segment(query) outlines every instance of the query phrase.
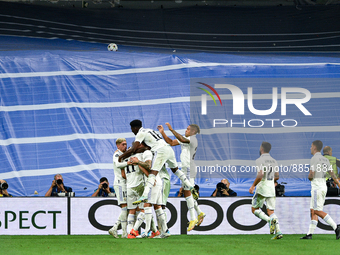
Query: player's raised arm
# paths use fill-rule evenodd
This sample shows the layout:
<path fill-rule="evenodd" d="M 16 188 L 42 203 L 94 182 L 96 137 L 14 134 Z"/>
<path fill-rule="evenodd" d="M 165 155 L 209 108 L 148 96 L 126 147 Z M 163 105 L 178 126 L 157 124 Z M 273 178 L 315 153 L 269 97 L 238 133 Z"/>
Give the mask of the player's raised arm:
<path fill-rule="evenodd" d="M 190 143 L 190 140 L 177 133 L 168 122 L 166 124 L 169 129 L 178 140 L 179 141 L 183 143 Z"/>
<path fill-rule="evenodd" d="M 164 129 L 162 125 L 159 125 L 157 128 L 161 134 L 163 138 L 169 145 L 174 146 L 179 145 L 178 141 L 177 140 L 173 140 L 166 135 L 164 131 Z"/>

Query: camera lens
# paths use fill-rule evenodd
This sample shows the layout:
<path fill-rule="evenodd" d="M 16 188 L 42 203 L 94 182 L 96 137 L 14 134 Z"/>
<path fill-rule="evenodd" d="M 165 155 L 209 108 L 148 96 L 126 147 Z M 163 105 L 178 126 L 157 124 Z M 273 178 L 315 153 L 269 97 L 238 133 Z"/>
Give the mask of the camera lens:
<path fill-rule="evenodd" d="M 103 183 L 102 186 L 105 190 L 106 189 L 108 188 L 108 184 L 107 183 Z"/>
<path fill-rule="evenodd" d="M 5 183 L 1 183 L 0 185 L 0 189 L 4 190 L 7 189 L 8 189 L 8 184 L 4 182 Z"/>
<path fill-rule="evenodd" d="M 59 179 L 55 182 L 59 185 L 63 183 L 61 179 Z"/>

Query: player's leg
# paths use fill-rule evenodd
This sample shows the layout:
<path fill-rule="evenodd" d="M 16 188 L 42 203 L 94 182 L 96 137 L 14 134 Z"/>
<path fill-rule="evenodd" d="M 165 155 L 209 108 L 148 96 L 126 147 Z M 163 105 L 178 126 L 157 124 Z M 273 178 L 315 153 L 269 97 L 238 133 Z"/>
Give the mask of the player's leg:
<path fill-rule="evenodd" d="M 159 198 L 160 200 L 161 188 L 161 183 L 154 183 L 157 185 L 152 186 L 152 187 L 147 195 L 148 201 L 147 203 L 144 203 L 145 219 L 145 225 L 146 225 L 144 233 L 139 236 L 137 236 L 137 238 L 141 238 L 150 237 L 152 236 L 151 224 L 152 220 L 152 205 L 153 205 L 157 204 L 158 200 Z"/>
<path fill-rule="evenodd" d="M 136 209 L 129 209 L 129 212 L 127 220 L 127 233 L 130 233 L 135 223 L 135 217 Z"/>
<path fill-rule="evenodd" d="M 189 179 L 187 178 L 185 173 L 178 169 L 178 167 L 175 155 L 173 149 L 170 147 L 166 147 L 168 151 L 168 158 L 166 162 L 174 174 L 181 180 L 182 184 L 188 187 L 192 194 L 194 199 L 198 199 L 198 193 L 190 183 Z"/>
<path fill-rule="evenodd" d="M 126 227 L 127 229 L 127 213 L 128 215 L 126 200 L 127 200 L 126 195 L 126 185 L 115 185 L 114 188 L 116 192 L 117 200 L 118 204 L 121 208 L 121 212 L 118 218 L 118 219 L 111 229 L 109 230 L 109 234 L 116 238 L 118 238 L 118 233 L 117 233 L 119 225 L 123 226 L 122 227 L 122 237 L 126 238 L 127 236 Z"/>
<path fill-rule="evenodd" d="M 263 220 L 264 220 L 270 224 L 270 217 L 267 216 L 261 209 L 264 203 L 265 199 L 265 197 L 264 197 L 259 194 L 255 193 L 252 199 L 252 213 L 257 217 Z"/>
<path fill-rule="evenodd" d="M 196 225 L 198 222 L 198 221 L 195 214 L 194 201 L 193 197 L 190 191 L 191 190 L 185 190 L 188 189 L 187 186 L 184 186 L 184 196 L 186 200 L 187 205 L 190 217 L 189 225 L 187 231 L 189 231 L 193 230 Z"/>
<path fill-rule="evenodd" d="M 132 203 L 135 204 L 144 203 L 148 202 L 148 195 L 150 191 L 155 184 L 156 176 L 165 163 L 167 158 L 166 151 L 164 151 L 162 147 L 161 149 L 155 152 L 154 155 L 152 162 L 151 170 L 149 175 L 146 181 L 143 194 L 139 199 Z"/>
<path fill-rule="evenodd" d="M 196 226 L 200 226 L 204 219 L 206 215 L 204 212 L 202 212 L 199 206 L 197 200 L 199 199 L 195 199 L 194 202 L 194 208 L 197 214 L 197 218 L 198 222 L 197 222 Z M 196 173 L 195 168 L 193 171 L 194 166 L 191 166 L 190 169 L 187 170 L 188 173 L 187 174 L 188 177 L 192 186 L 195 186 L 195 182 Z"/>
<path fill-rule="evenodd" d="M 310 209 L 311 221 L 310 223 L 308 232 L 306 236 L 299 238 L 302 239 L 312 239 L 312 236 L 316 227 L 318 223 L 318 217 L 315 213 L 315 210 L 320 209 L 320 202 L 321 204 L 320 197 L 321 193 L 317 190 L 311 190 L 311 196 Z M 322 208 L 323 208 L 323 201 L 321 209 Z M 318 198 L 319 195 L 319 200 Z"/>
<path fill-rule="evenodd" d="M 189 181 L 189 186 L 188 186 L 183 183 L 182 182 L 182 187 L 184 191 L 184 196 L 186 200 L 187 205 L 190 217 L 189 224 L 187 231 L 189 231 L 193 230 L 196 225 L 198 222 L 198 221 L 195 214 L 195 205 L 194 201 L 192 194 L 189 188 L 195 185 Z M 191 171 L 187 168 L 182 168 L 183 172 L 187 177 L 188 180 L 190 180 L 189 176 L 190 172 Z"/>
<path fill-rule="evenodd" d="M 146 226 L 144 232 L 140 235 L 135 238 L 145 238 L 149 236 L 151 236 L 152 231 L 151 230 L 152 211 L 152 207 L 151 203 L 144 203 L 145 222 L 145 224 Z"/>
<path fill-rule="evenodd" d="M 127 232 L 129 235 L 135 223 L 135 214 L 137 209 L 137 205 L 133 205 L 132 202 L 135 201 L 136 197 L 138 198 L 138 195 L 133 188 L 128 188 L 127 191 L 127 208 L 129 211 L 128 217 L 127 220 Z M 129 236 L 128 237 L 129 239 Z"/>
<path fill-rule="evenodd" d="M 154 205 L 156 215 L 159 223 L 159 227 L 161 231 L 160 232 L 162 233 L 156 233 L 158 234 L 153 237 L 155 238 L 166 238 L 170 236 L 170 232 L 169 231 L 167 225 L 166 217 L 161 205 L 162 201 L 162 192 L 160 189 L 159 195 L 156 202 L 155 207 Z"/>
<path fill-rule="evenodd" d="M 170 192 L 170 180 L 163 178 L 162 181 L 162 189 L 161 204 L 160 204 L 162 208 L 164 214 L 166 225 L 168 221 L 166 212 L 166 208 L 167 200 L 169 196 Z M 158 222 L 158 226 L 160 226 L 162 225 Z M 163 229 L 163 231 L 166 231 L 166 229 Z M 158 218 L 156 219 L 158 220 Z"/>
<path fill-rule="evenodd" d="M 319 206 L 315 209 L 314 210 L 314 214 L 320 217 L 328 224 L 332 227 L 335 232 L 336 236 L 336 239 L 340 239 L 339 228 L 337 225 L 331 217 L 331 216 L 323 211 L 323 206 L 325 201 L 326 191 L 321 191 L 320 194 L 318 202 Z"/>
<path fill-rule="evenodd" d="M 139 235 L 138 230 L 139 228 L 145 220 L 145 216 L 144 209 L 141 209 L 138 215 L 135 223 L 128 236 L 128 238 L 132 239 L 133 238 L 137 238 L 135 237 Z M 141 206 L 140 204 L 139 206 Z"/>
<path fill-rule="evenodd" d="M 266 199 L 267 213 L 269 215 L 270 219 L 270 232 L 272 235 L 275 231 L 275 236 L 271 239 L 279 239 L 283 238 L 283 235 L 280 229 L 278 217 L 276 215 L 274 211 L 275 211 L 276 197 L 271 197 Z"/>

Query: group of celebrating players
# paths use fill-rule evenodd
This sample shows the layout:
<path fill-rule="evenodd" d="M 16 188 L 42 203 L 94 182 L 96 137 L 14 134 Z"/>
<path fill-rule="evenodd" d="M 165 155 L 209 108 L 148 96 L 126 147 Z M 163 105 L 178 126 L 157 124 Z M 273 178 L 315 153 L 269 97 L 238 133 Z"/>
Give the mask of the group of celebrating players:
<path fill-rule="evenodd" d="M 114 237 L 118 238 L 118 228 L 120 224 L 122 228 L 122 238 L 166 238 L 170 236 L 170 232 L 167 227 L 167 219 L 165 209 L 170 190 L 170 176 L 165 166 L 166 162 L 172 171 L 181 180 L 184 193 L 190 215 L 190 219 L 188 229 L 190 231 L 201 224 L 206 215 L 200 209 L 197 202 L 198 194 L 194 187 L 194 182 L 195 174 L 189 169 L 194 169 L 193 160 L 197 147 L 197 143 L 196 134 L 200 132 L 199 126 L 194 124 L 188 126 L 184 137 L 173 130 L 169 123 L 165 123 L 177 139 L 172 140 L 165 133 L 162 125 L 158 126 L 158 130 L 162 134 L 163 138 L 152 129 L 143 128 L 141 120 L 134 120 L 130 122 L 131 130 L 136 136 L 131 148 L 127 149 L 127 143 L 125 138 L 118 138 L 116 141 L 117 149 L 113 155 L 114 175 L 115 173 L 114 187 L 119 205 L 121 206 L 121 212 L 116 223 L 108 232 Z M 172 150 L 171 146 L 181 145 L 182 150 L 181 154 L 182 170 L 179 170 L 173 149 Z M 157 229 L 152 212 L 152 207 L 154 207 L 159 229 Z M 138 230 L 143 222 L 145 222 L 145 231 L 139 235 Z"/>
<path fill-rule="evenodd" d="M 114 175 L 115 173 L 114 187 L 117 197 L 118 203 L 121 207 L 121 212 L 117 221 L 109 231 L 112 236 L 118 239 L 118 226 L 122 227 L 122 238 L 166 238 L 170 236 L 165 209 L 170 190 L 170 176 L 165 166 L 166 162 L 172 171 L 181 181 L 190 216 L 188 232 L 201 224 L 206 214 L 201 211 L 197 202 L 198 194 L 194 187 L 195 171 L 194 158 L 198 145 L 196 137 L 200 130 L 198 125 L 192 124 L 187 127 L 184 137 L 179 134 L 167 123 L 165 123 L 176 139 L 172 140 L 165 134 L 163 126 L 159 124 L 158 129 L 162 137 L 152 129 L 143 128 L 141 120 L 134 120 L 130 122 L 131 130 L 135 135 L 135 140 L 131 148 L 127 149 L 127 144 L 125 138 L 120 138 L 116 140 L 117 149 L 113 155 Z M 256 161 L 258 172 L 249 192 L 254 195 L 252 199 L 252 213 L 259 218 L 268 222 L 270 233 L 275 235 L 271 239 L 281 239 L 283 235 L 280 229 L 278 218 L 274 212 L 276 199 L 274 181 L 279 179 L 279 170 L 277 162 L 269 153 L 271 149 L 271 143 L 263 142 L 260 147 L 260 156 Z M 336 239 L 340 239 L 340 226 L 335 223 L 331 216 L 323 211 L 327 189 L 325 175 L 329 174 L 340 188 L 340 184 L 333 172 L 329 160 L 320 153 L 323 146 L 322 141 L 316 140 L 311 144 L 311 152 L 313 156 L 310 163 L 310 169 L 308 177 L 311 182 L 311 201 L 310 205 L 311 219 L 308 234 L 300 239 L 311 239 L 320 217 L 334 229 L 336 235 Z M 170 146 L 181 145 L 181 156 L 182 170 L 179 170 L 173 149 Z M 158 225 L 158 230 L 153 219 L 152 207 L 154 207 Z M 145 231 L 139 235 L 138 229 L 145 221 Z M 265 202 L 267 207 L 267 214 L 260 210 Z"/>

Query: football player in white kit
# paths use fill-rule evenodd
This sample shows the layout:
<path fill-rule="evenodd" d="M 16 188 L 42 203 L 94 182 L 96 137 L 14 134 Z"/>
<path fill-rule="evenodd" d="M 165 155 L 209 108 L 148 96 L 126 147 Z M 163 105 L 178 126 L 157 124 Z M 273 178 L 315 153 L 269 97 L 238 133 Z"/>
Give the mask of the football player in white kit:
<path fill-rule="evenodd" d="M 302 239 L 311 239 L 318 222 L 318 217 L 320 217 L 334 229 L 336 235 L 336 239 L 340 239 L 340 225 L 336 224 L 329 214 L 323 212 L 323 208 L 327 191 L 326 179 L 325 178 L 327 172 L 330 174 L 334 181 L 340 189 L 340 184 L 335 175 L 328 159 L 321 155 L 321 150 L 324 144 L 319 140 L 315 140 L 312 144 L 310 149 L 313 156 L 310 162 L 310 168 L 308 178 L 311 182 L 311 200 L 310 205 L 311 217 L 311 221 L 309 226 L 309 230 L 306 236 L 299 238 Z"/>
<path fill-rule="evenodd" d="M 163 126 L 159 124 L 158 129 L 164 139 L 169 145 L 174 146 L 180 145 L 182 151 L 180 156 L 182 165 L 182 171 L 187 177 L 190 181 L 191 186 L 195 186 L 194 182 L 196 174 L 196 168 L 194 162 L 194 158 L 197 148 L 198 144 L 196 134 L 200 132 L 199 126 L 195 124 L 192 124 L 188 126 L 185 132 L 185 136 L 178 134 L 172 127 L 169 123 L 165 123 L 169 129 L 177 139 L 172 140 L 165 134 Z M 190 216 L 190 220 L 189 225 L 187 230 L 189 231 L 193 230 L 195 226 L 199 226 L 202 222 L 206 214 L 201 211 L 196 200 L 194 200 L 190 191 L 189 187 L 188 187 L 182 183 L 182 186 L 184 190 L 184 196 L 186 200 Z M 197 213 L 197 219 L 195 213 L 195 209 Z"/>
<path fill-rule="evenodd" d="M 132 120 L 130 124 L 132 132 L 136 135 L 135 140 L 132 147 L 118 158 L 120 161 L 128 157 L 137 150 L 139 144 L 143 142 L 152 149 L 151 150 L 154 154 L 151 170 L 147 180 L 145 188 L 142 196 L 137 200 L 133 203 L 137 204 L 148 201 L 148 195 L 152 186 L 155 184 L 155 180 L 158 173 L 166 162 L 174 174 L 179 177 L 182 182 L 183 183 L 190 188 L 190 190 L 195 198 L 198 198 L 198 194 L 188 180 L 183 172 L 178 169 L 177 163 L 173 149 L 166 143 L 158 133 L 151 129 L 147 129 L 142 127 L 142 122 L 139 120 Z"/>
<path fill-rule="evenodd" d="M 252 213 L 259 218 L 269 223 L 270 229 L 270 234 L 276 234 L 272 239 L 281 239 L 283 236 L 280 230 L 278 219 L 274 212 L 276 199 L 275 194 L 275 189 L 274 180 L 279 180 L 279 168 L 276 160 L 270 156 L 271 144 L 267 142 L 262 142 L 260 149 L 260 157 L 256 160 L 257 172 L 257 176 L 249 190 L 250 193 L 253 194 L 256 186 L 255 194 L 252 199 Z M 269 218 L 261 209 L 265 201 L 266 203 L 267 211 Z"/>
<path fill-rule="evenodd" d="M 109 230 L 109 234 L 116 238 L 119 238 L 117 231 L 120 224 L 122 227 L 122 238 L 127 238 L 127 218 L 128 210 L 127 212 L 126 189 L 126 179 L 122 177 L 121 170 L 127 166 L 127 163 L 125 162 L 120 163 L 118 160 L 120 155 L 126 152 L 127 147 L 127 143 L 125 138 L 118 138 L 116 141 L 117 150 L 113 153 L 113 166 L 115 178 L 114 179 L 114 191 L 115 189 L 118 205 L 122 206 L 121 207 L 121 213 L 113 227 Z"/>

